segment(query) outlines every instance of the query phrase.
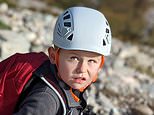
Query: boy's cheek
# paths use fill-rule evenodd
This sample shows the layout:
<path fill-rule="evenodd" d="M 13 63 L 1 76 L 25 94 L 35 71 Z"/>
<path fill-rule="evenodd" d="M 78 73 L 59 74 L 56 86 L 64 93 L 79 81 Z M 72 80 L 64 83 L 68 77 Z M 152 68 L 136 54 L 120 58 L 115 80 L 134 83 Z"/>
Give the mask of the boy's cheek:
<path fill-rule="evenodd" d="M 102 69 L 103 68 L 99 68 L 97 73 L 100 73 Z"/>

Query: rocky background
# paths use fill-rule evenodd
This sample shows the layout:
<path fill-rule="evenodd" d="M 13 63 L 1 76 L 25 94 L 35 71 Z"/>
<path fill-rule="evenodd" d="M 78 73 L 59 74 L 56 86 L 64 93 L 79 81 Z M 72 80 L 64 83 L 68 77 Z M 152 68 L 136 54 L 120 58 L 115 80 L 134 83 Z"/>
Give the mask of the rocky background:
<path fill-rule="evenodd" d="M 128 42 L 123 42 L 113 37 L 112 46 L 112 53 L 110 57 L 106 57 L 106 62 L 102 71 L 99 76 L 98 81 L 89 88 L 89 97 L 88 101 L 89 105 L 88 107 L 92 112 L 88 114 L 95 115 L 93 114 L 100 115 L 154 115 L 154 48 L 144 45 L 134 45 Z M 7 4 L 3 3 L 4 4 L 0 4 L 0 21 L 4 23 L 9 26 L 8 29 L 0 29 L 0 61 L 1 61 L 13 54 L 17 52 L 24 53 L 36 51 L 35 52 L 45 51 L 46 53 L 48 46 L 52 45 L 52 35 L 55 22 L 57 17 L 50 14 L 24 9 L 17 8 L 15 9 L 9 8 Z M 59 13 L 63 11 L 55 8 L 51 10 Z"/>

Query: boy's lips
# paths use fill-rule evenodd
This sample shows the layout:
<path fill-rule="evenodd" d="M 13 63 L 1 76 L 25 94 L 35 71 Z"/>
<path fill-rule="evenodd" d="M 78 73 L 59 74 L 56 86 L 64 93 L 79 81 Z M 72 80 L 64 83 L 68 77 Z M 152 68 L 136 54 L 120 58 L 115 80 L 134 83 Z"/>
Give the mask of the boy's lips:
<path fill-rule="evenodd" d="M 85 82 L 86 80 L 86 78 L 84 77 L 74 77 L 73 80 L 75 82 L 81 84 Z"/>

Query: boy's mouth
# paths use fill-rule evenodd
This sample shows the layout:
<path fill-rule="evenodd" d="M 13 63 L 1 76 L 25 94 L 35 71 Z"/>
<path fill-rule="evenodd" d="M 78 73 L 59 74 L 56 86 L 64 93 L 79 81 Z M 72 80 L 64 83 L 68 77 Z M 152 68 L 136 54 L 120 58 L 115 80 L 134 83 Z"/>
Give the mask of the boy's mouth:
<path fill-rule="evenodd" d="M 74 77 L 73 80 L 75 82 L 81 84 L 85 82 L 86 80 L 86 78 L 82 77 Z"/>

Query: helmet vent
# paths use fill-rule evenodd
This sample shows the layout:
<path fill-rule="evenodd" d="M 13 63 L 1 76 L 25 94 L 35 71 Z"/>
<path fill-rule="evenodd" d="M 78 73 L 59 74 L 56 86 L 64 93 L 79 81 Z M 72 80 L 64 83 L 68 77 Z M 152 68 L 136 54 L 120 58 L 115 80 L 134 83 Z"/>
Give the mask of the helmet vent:
<path fill-rule="evenodd" d="M 103 46 L 106 46 L 106 43 L 104 39 L 103 40 Z"/>
<path fill-rule="evenodd" d="M 63 20 L 70 19 L 70 15 L 67 15 L 63 17 Z"/>
<path fill-rule="evenodd" d="M 107 35 L 106 38 L 108 45 L 109 43 L 108 36 L 110 35 Z"/>
<path fill-rule="evenodd" d="M 106 34 L 106 40 L 109 45 L 108 35 L 109 37 L 109 30 L 110 29 L 106 28 L 106 32 L 107 36 Z"/>
<path fill-rule="evenodd" d="M 65 15 L 69 12 L 67 10 L 63 15 Z"/>
<path fill-rule="evenodd" d="M 109 29 L 107 27 L 106 29 L 106 33 L 109 33 Z"/>
<path fill-rule="evenodd" d="M 73 35 L 72 33 L 67 39 L 71 41 L 72 41 Z"/>
<path fill-rule="evenodd" d="M 107 27 L 109 25 L 107 21 L 106 22 Z"/>
<path fill-rule="evenodd" d="M 108 39 L 109 35 L 107 34 L 103 40 L 103 46 L 107 46 L 105 45 L 109 44 L 109 40 Z"/>
<path fill-rule="evenodd" d="M 58 24 L 57 33 L 60 37 L 61 35 L 61 31 L 60 30 L 61 26 L 62 25 Z"/>
<path fill-rule="evenodd" d="M 108 28 L 106 28 L 106 34 L 104 39 L 103 40 L 103 46 L 107 46 L 105 45 L 109 44 L 109 39 L 108 41 L 109 33 L 110 33 Z M 106 24 L 108 24 L 107 21 Z"/>
<path fill-rule="evenodd" d="M 67 27 L 71 27 L 71 22 L 64 22 L 64 26 Z"/>

